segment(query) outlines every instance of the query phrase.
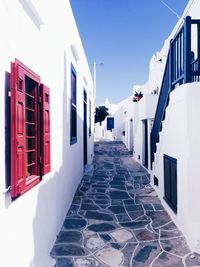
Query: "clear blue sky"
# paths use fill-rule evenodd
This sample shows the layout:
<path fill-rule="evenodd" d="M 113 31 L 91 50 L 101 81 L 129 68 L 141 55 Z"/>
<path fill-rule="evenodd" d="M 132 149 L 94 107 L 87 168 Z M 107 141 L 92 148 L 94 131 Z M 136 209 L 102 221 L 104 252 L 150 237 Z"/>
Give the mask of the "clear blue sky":
<path fill-rule="evenodd" d="M 158 0 L 70 0 L 78 28 L 89 64 L 95 61 L 98 63 L 104 62 L 104 66 L 97 66 L 97 104 L 103 103 L 107 96 L 112 103 L 116 103 L 131 95 L 132 91 L 133 85 L 142 84 L 146 82 L 148 78 L 148 72 L 149 60 L 153 54 L 161 49 L 164 41 L 168 36 L 178 20 L 177 17 Z M 168 5 L 180 15 L 181 15 L 189 0 L 164 0 Z M 90 70 L 93 72 L 92 65 Z"/>

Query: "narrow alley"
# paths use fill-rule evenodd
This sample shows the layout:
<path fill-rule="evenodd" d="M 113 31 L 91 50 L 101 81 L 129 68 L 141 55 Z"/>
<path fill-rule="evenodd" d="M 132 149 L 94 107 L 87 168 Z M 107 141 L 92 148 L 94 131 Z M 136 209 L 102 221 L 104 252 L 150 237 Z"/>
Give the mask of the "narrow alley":
<path fill-rule="evenodd" d="M 132 157 L 122 142 L 111 142 L 101 141 L 95 143 L 95 154 L 93 166 L 93 170 L 86 172 L 78 188 L 70 208 L 56 242 L 51 252 L 51 256 L 57 260 L 56 267 L 65 267 L 69 266 L 84 267 L 105 266 L 116 267 L 121 266 L 125 267 L 132 266 L 150 266 L 154 267 L 167 266 L 200 266 L 200 256 L 191 252 L 187 244 L 183 235 L 173 222 L 163 207 L 154 190 L 150 184 L 150 177 L 146 170 L 137 163 Z"/>

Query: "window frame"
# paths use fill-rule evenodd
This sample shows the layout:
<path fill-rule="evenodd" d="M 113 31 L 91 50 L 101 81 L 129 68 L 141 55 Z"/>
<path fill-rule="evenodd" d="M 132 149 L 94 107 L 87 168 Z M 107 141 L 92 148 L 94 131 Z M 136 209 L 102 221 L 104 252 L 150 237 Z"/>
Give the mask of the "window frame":
<path fill-rule="evenodd" d="M 91 129 L 91 99 L 89 99 L 89 138 L 92 134 Z"/>
<path fill-rule="evenodd" d="M 71 79 L 71 93 L 70 110 L 70 145 L 77 143 L 77 73 L 75 69 L 71 63 L 70 81 Z M 73 119 L 74 119 L 73 115 L 74 116 L 73 112 L 75 112 L 75 129 L 73 129 L 74 125 Z M 74 77 L 74 81 L 72 80 L 72 76 Z M 75 91 L 75 92 L 73 91 L 74 89 Z M 75 133 L 75 135 L 72 134 Z M 75 82 L 75 87 L 74 85 Z M 75 99 L 74 97 L 75 95 Z M 76 101 L 73 101 L 74 100 Z"/>
<path fill-rule="evenodd" d="M 11 62 L 10 86 L 11 94 L 11 102 L 10 106 L 11 114 L 10 124 L 11 136 L 11 179 L 10 183 L 11 189 L 11 196 L 13 200 L 35 186 L 41 181 L 43 175 L 51 171 L 50 157 L 49 155 L 48 169 L 46 168 L 43 172 L 42 165 L 46 159 L 46 152 L 50 153 L 50 144 L 48 149 L 43 150 L 44 134 L 43 135 L 44 122 L 49 125 L 48 135 L 50 138 L 50 115 L 48 123 L 43 118 L 43 106 L 44 99 L 40 96 L 43 92 L 43 88 L 39 87 L 42 85 L 39 76 L 17 59 L 15 59 L 15 62 Z M 48 106 L 46 108 L 50 114 L 50 102 L 48 102 Z"/>

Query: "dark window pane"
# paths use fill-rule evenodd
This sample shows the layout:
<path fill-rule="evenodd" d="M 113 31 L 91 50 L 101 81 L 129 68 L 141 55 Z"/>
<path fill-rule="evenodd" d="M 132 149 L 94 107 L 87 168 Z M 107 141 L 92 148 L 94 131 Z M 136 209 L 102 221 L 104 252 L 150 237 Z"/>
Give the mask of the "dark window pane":
<path fill-rule="evenodd" d="M 72 144 L 76 142 L 77 136 L 77 117 L 76 100 L 76 89 L 77 91 L 76 84 L 76 73 L 72 65 L 71 76 L 71 120 L 70 124 L 71 128 L 70 133 L 70 143 Z"/>
<path fill-rule="evenodd" d="M 91 135 L 91 100 L 89 100 L 89 135 Z"/>
<path fill-rule="evenodd" d="M 75 138 L 77 135 L 77 126 L 76 128 L 77 124 L 77 119 L 76 108 L 72 107 L 71 114 L 71 138 Z"/>
<path fill-rule="evenodd" d="M 175 213 L 176 211 L 177 213 L 177 161 L 176 159 L 166 155 L 164 155 L 164 183 L 165 195 L 164 197 L 166 201 Z"/>
<path fill-rule="evenodd" d="M 76 76 L 74 72 L 72 72 L 71 79 L 71 90 L 72 102 L 75 106 L 76 104 Z"/>

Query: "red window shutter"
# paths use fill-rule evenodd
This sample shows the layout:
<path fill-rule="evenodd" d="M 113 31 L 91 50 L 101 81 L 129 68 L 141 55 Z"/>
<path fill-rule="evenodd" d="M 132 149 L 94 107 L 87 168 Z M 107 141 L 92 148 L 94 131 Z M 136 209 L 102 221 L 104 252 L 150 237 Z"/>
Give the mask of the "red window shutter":
<path fill-rule="evenodd" d="M 25 130 L 25 74 L 23 69 L 15 63 L 11 63 L 11 195 L 13 198 L 18 196 L 25 190 L 26 182 L 26 172 L 25 165 L 26 161 L 25 152 L 26 147 Z"/>
<path fill-rule="evenodd" d="M 44 175 L 49 172 L 50 172 L 51 167 L 50 150 L 50 92 L 48 87 L 43 84 L 41 84 L 40 88 L 41 92 L 42 106 L 42 122 L 41 126 L 42 136 L 41 138 L 42 142 L 41 150 L 42 162 L 42 175 Z"/>

